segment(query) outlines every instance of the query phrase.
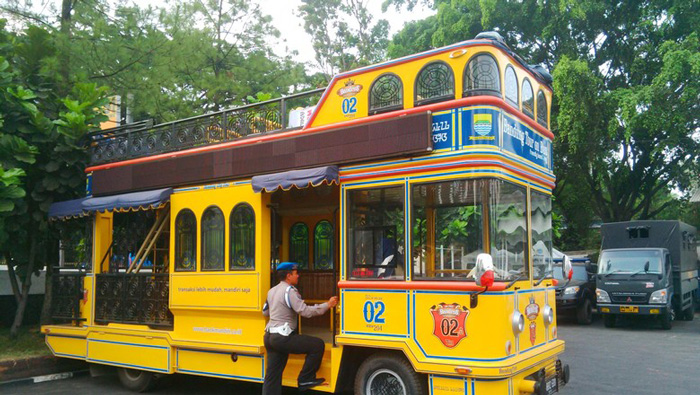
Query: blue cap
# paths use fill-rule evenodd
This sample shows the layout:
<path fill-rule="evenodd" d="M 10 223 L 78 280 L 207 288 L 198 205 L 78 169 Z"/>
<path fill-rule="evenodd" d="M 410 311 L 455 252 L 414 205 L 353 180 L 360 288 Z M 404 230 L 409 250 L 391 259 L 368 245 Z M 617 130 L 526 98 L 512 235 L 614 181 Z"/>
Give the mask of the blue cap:
<path fill-rule="evenodd" d="M 296 270 L 298 269 L 298 265 L 296 263 L 292 262 L 279 262 L 277 266 L 277 271 L 286 270 Z"/>

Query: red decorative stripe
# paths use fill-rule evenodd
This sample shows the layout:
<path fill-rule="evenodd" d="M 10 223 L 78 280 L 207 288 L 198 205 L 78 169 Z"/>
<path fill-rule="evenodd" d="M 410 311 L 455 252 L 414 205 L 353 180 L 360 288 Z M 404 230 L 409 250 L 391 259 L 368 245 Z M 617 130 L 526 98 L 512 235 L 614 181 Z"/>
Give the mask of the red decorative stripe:
<path fill-rule="evenodd" d="M 474 163 L 461 163 L 441 166 L 436 164 L 434 168 L 419 170 L 422 172 L 443 171 L 458 168 L 469 168 L 490 166 L 495 167 L 499 167 L 511 172 L 515 173 L 536 183 L 544 184 L 554 189 L 555 184 L 551 182 L 533 176 L 526 172 L 517 170 L 500 163 L 487 163 L 487 164 L 476 162 Z M 410 169 L 399 170 L 383 173 L 379 175 L 375 174 L 352 176 L 353 175 L 342 177 L 343 182 L 352 181 L 356 181 L 371 178 L 395 176 L 410 173 L 416 173 L 417 169 L 409 168 Z M 494 161 L 491 157 L 490 161 Z"/>
<path fill-rule="evenodd" d="M 403 290 L 434 290 L 457 291 L 483 291 L 484 287 L 479 286 L 472 282 L 442 281 L 414 281 L 410 282 L 377 280 L 378 281 L 340 281 L 338 285 L 340 289 L 380 289 Z M 493 286 L 488 288 L 488 291 L 504 291 L 507 284 L 504 282 L 495 282 Z"/>

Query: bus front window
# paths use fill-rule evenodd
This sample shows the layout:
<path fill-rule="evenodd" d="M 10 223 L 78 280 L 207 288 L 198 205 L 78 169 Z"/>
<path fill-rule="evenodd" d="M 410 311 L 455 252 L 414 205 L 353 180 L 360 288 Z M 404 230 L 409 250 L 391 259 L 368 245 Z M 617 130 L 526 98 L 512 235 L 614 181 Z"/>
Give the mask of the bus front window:
<path fill-rule="evenodd" d="M 479 253 L 488 252 L 492 255 L 495 268 L 495 280 L 508 281 L 519 277 L 527 279 L 529 274 L 527 258 L 526 189 L 495 179 L 468 179 L 427 184 L 413 185 L 412 192 L 413 239 L 412 243 L 413 279 L 457 279 L 474 281 L 468 275 L 473 268 Z"/>
<path fill-rule="evenodd" d="M 477 255 L 484 251 L 484 237 L 483 204 L 489 180 L 459 180 L 437 183 L 413 185 L 412 190 L 413 244 L 412 253 L 413 277 L 417 279 L 465 279 L 475 264 Z"/>

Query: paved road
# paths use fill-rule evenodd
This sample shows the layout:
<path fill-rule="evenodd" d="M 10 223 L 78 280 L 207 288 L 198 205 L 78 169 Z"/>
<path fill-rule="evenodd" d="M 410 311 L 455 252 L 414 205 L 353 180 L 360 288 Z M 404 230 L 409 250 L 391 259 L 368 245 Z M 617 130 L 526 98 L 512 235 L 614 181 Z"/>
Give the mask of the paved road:
<path fill-rule="evenodd" d="M 696 313 L 694 321 L 676 321 L 671 331 L 661 330 L 657 324 L 644 320 L 627 320 L 618 327 L 610 329 L 604 327 L 601 319 L 597 319 L 591 326 L 579 326 L 570 322 L 560 321 L 559 336 L 566 341 L 566 351 L 562 358 L 571 368 L 571 382 L 561 391 L 562 395 L 615 394 L 654 394 L 683 395 L 700 393 L 700 313 Z"/>
<path fill-rule="evenodd" d="M 570 321 L 560 320 L 559 334 L 566 342 L 566 351 L 562 359 L 571 366 L 571 382 L 561 390 L 561 395 L 608 394 L 612 395 L 629 394 L 641 395 L 648 394 L 684 395 L 700 393 L 700 312 L 692 322 L 676 321 L 671 331 L 665 331 L 650 323 L 639 320 L 631 320 L 622 323 L 621 328 L 605 329 L 600 318 L 590 326 L 578 326 Z M 93 378 L 83 376 L 72 379 L 43 383 L 0 388 L 0 392 L 4 394 L 65 394 L 80 395 L 93 394 L 106 395 L 111 394 L 134 395 L 121 387 L 116 376 Z M 181 375 L 172 378 L 168 385 L 155 391 L 156 394 L 169 394 L 178 395 L 206 393 L 210 395 L 229 394 L 244 395 L 260 393 L 260 385 Z M 287 389 L 284 394 L 297 394 L 295 389 Z M 317 395 L 323 393 L 308 392 Z"/>

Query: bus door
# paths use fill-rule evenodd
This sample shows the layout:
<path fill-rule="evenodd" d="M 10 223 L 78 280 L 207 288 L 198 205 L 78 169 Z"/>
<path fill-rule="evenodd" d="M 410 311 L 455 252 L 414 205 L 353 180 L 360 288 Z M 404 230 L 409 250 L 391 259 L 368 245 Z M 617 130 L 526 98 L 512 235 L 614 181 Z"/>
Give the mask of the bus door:
<path fill-rule="evenodd" d="M 302 296 L 308 304 L 322 303 L 337 293 L 339 250 L 338 252 L 339 238 L 338 226 L 339 220 L 339 185 L 323 185 L 301 189 L 278 190 L 272 193 L 271 205 L 275 213 L 273 228 L 272 240 L 273 250 L 277 250 L 280 261 L 290 261 L 298 264 L 300 276 L 298 288 Z M 300 327 L 301 333 L 317 335 L 330 343 L 331 330 L 334 326 L 328 315 L 307 319 L 302 317 Z M 278 282 L 274 278 L 273 285 Z"/>

